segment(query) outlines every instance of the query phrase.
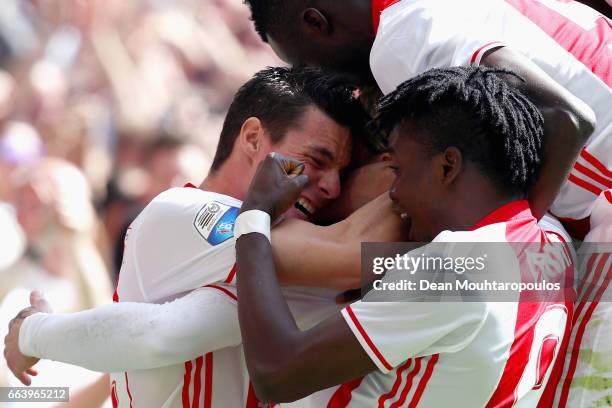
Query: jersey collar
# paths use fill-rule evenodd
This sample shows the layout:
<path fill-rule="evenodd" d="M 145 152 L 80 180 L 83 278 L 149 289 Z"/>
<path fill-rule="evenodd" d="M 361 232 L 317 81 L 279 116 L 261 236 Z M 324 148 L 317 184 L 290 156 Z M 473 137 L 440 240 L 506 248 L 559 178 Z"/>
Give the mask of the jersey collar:
<path fill-rule="evenodd" d="M 382 12 L 389 7 L 400 1 L 401 0 L 372 0 L 372 13 L 374 33 L 375 34 L 377 33 L 380 22 L 380 17 Z"/>
<path fill-rule="evenodd" d="M 471 231 L 489 225 L 502 222 L 507 222 L 514 219 L 527 218 L 534 218 L 531 211 L 527 200 L 515 200 L 495 210 L 486 216 L 480 221 L 470 228 Z"/>

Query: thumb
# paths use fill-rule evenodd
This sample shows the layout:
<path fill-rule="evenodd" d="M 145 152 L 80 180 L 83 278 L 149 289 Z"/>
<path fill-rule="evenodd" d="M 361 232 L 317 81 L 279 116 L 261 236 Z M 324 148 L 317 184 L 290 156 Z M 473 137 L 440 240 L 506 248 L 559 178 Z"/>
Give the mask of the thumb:
<path fill-rule="evenodd" d="M 42 293 L 38 291 L 33 291 L 30 295 L 30 304 L 37 309 L 42 312 L 49 313 L 51 312 L 51 308 L 49 304 L 45 298 L 44 298 Z"/>

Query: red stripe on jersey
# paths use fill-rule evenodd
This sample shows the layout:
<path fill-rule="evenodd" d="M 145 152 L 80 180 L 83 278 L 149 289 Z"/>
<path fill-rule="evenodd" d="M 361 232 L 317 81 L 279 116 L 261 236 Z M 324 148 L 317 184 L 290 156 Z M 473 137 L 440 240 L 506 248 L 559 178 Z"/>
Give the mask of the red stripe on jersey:
<path fill-rule="evenodd" d="M 581 152 L 580 157 L 581 157 L 592 165 L 596 168 L 605 176 L 609 178 L 612 178 L 612 171 L 608 170 L 604 164 L 599 161 L 596 157 L 591 154 L 585 149 L 584 148 Z"/>
<path fill-rule="evenodd" d="M 576 10 L 580 7 L 580 14 L 584 14 L 584 6 L 574 2 L 569 5 L 560 5 L 560 10 L 555 10 L 538 1 L 528 0 L 505 0 L 545 32 L 554 40 L 608 85 L 612 87 L 612 54 L 608 47 L 612 40 L 612 27 L 607 19 L 592 9 L 593 20 L 592 22 L 593 28 L 587 30 L 563 14 L 561 8 L 565 8 L 568 15 L 575 12 L 572 8 Z"/>
<path fill-rule="evenodd" d="M 194 389 L 192 401 L 192 407 L 198 408 L 200 404 L 199 403 L 200 399 L 201 387 L 201 371 L 203 363 L 203 357 L 199 356 L 196 360 L 196 365 L 194 379 Z"/>
<path fill-rule="evenodd" d="M 118 396 L 116 386 L 116 382 L 117 381 L 113 380 L 111 386 L 111 395 L 112 407 L 114 408 L 118 408 L 119 405 L 118 400 Z"/>
<path fill-rule="evenodd" d="M 372 351 L 382 364 L 387 370 L 391 371 L 393 368 L 386 360 L 383 355 L 382 355 L 366 332 L 361 324 L 358 320 L 351 307 L 352 306 L 347 306 L 346 309 L 348 314 L 362 336 Z"/>
<path fill-rule="evenodd" d="M 602 176 L 585 166 L 578 162 L 574 165 L 574 169 L 586 176 L 590 177 L 594 181 L 605 186 L 607 188 L 612 188 L 612 180 Z"/>
<path fill-rule="evenodd" d="M 234 264 L 224 283 L 231 283 L 233 280 L 236 274 L 237 270 L 237 266 L 238 265 Z"/>
<path fill-rule="evenodd" d="M 396 379 L 390 391 L 379 398 L 378 408 L 384 408 L 384 403 L 388 400 L 394 397 L 397 393 L 402 382 L 402 375 L 405 370 L 411 365 L 414 360 L 413 359 L 409 359 L 401 366 L 396 370 Z"/>
<path fill-rule="evenodd" d="M 330 399 L 328 403 L 327 408 L 346 408 L 350 402 L 352 398 L 352 392 L 359 387 L 365 377 L 361 377 L 340 385 L 338 389 L 334 393 Z"/>
<path fill-rule="evenodd" d="M 117 290 L 116 288 L 113 294 L 113 298 L 112 298 L 115 303 L 119 302 L 119 298 L 118 295 Z"/>
<path fill-rule="evenodd" d="M 427 384 L 432 375 L 435 366 L 439 359 L 439 354 L 434 354 L 436 355 L 432 355 L 428 363 L 424 374 L 416 389 L 415 394 L 408 408 L 416 408 L 423 394 Z"/>
<path fill-rule="evenodd" d="M 183 380 L 182 399 L 183 408 L 190 408 L 189 394 L 189 390 L 191 378 L 192 362 L 188 360 L 185 364 L 185 372 Z"/>
<path fill-rule="evenodd" d="M 602 272 L 610 256 L 610 253 L 607 253 L 602 255 L 602 256 L 596 267 L 595 273 L 583 296 L 581 297 L 578 305 L 576 308 L 575 317 L 577 319 L 591 294 L 592 290 L 596 288 L 600 277 L 602 273 L 606 273 L 608 272 Z M 606 286 L 606 282 L 602 282 L 602 286 Z M 588 275 L 585 275 L 586 280 Z"/>
<path fill-rule="evenodd" d="M 579 284 L 578 291 L 578 300 L 582 300 L 584 297 L 584 293 L 585 289 L 584 287 L 585 283 L 589 280 L 589 277 L 587 272 L 582 278 Z M 591 254 L 587 262 L 586 271 L 589 272 L 593 270 L 593 265 L 596 259 L 599 255 L 598 253 L 595 253 Z M 599 278 L 595 278 L 595 282 L 597 279 Z M 577 313 L 576 316 L 578 315 Z"/>
<path fill-rule="evenodd" d="M 608 191 L 605 192 L 604 195 L 609 203 L 612 204 L 612 192 L 608 190 Z"/>
<path fill-rule="evenodd" d="M 561 380 L 566 361 L 565 357 L 569 346 L 573 325 L 569 323 L 573 318 L 573 308 L 569 307 L 567 309 L 568 315 L 563 336 L 562 342 L 547 383 L 538 403 L 537 408 L 549 408 L 553 406 L 555 398 L 557 394 L 557 390 Z"/>
<path fill-rule="evenodd" d="M 609 270 L 604 281 L 603 282 L 601 287 L 595 297 L 594 301 L 590 303 L 590 305 L 581 322 L 577 331 L 572 351 L 569 368 L 564 382 L 559 401 L 559 408 L 563 408 L 566 407 L 571 383 L 577 366 L 577 362 L 581 343 L 586 327 L 605 290 L 607 289 L 607 285 L 612 278 L 612 270 Z"/>
<path fill-rule="evenodd" d="M 470 62 L 470 64 L 479 64 L 481 58 L 484 53 L 495 46 L 499 46 L 499 47 L 503 46 L 503 44 L 497 41 L 493 41 L 486 44 L 477 49 L 472 56 Z"/>
<path fill-rule="evenodd" d="M 205 364 L 206 362 L 205 371 L 204 398 L 204 408 L 211 408 L 212 404 L 213 380 L 213 355 L 211 351 L 205 355 Z"/>
<path fill-rule="evenodd" d="M 527 366 L 534 337 L 535 326 L 533 317 L 541 314 L 540 304 L 533 302 L 519 302 L 516 323 L 514 333 L 514 340 L 511 346 L 508 359 L 506 362 L 503 373 L 496 389 L 486 406 L 491 407 L 512 406 L 516 399 L 515 391 L 521 379 L 525 367 Z"/>
<path fill-rule="evenodd" d="M 597 196 L 599 196 L 603 190 L 603 189 L 600 188 L 581 179 L 577 177 L 572 174 L 570 174 L 568 178 L 569 181 L 582 188 L 588 191 L 589 191 Z"/>
<path fill-rule="evenodd" d="M 129 398 L 130 404 L 130 408 L 132 408 L 132 396 L 130 391 L 129 384 L 128 376 L 127 372 L 124 373 L 126 384 L 126 390 Z"/>
<path fill-rule="evenodd" d="M 399 408 L 404 404 L 412 386 L 413 381 L 415 377 L 420 371 L 421 367 L 421 363 L 422 357 L 420 357 L 415 359 L 415 366 L 408 375 L 406 380 L 406 384 L 400 395 L 400 398 L 392 404 L 391 404 L 389 408 Z"/>
<path fill-rule="evenodd" d="M 374 34 L 376 34 L 379 26 L 381 13 L 386 9 L 399 2 L 401 0 L 372 0 L 372 16 L 373 28 Z"/>
<path fill-rule="evenodd" d="M 536 370 L 536 382 L 533 388 L 536 390 L 542 387 L 545 375 L 548 369 L 553 362 L 552 358 L 548 359 L 547 360 L 546 356 L 554 355 L 555 350 L 560 340 L 558 336 L 553 335 L 549 335 L 544 338 L 541 346 L 538 352 Z"/>
<path fill-rule="evenodd" d="M 213 288 L 223 292 L 234 300 L 237 301 L 237 296 L 227 289 L 217 285 L 207 285 L 203 287 L 206 287 Z"/>

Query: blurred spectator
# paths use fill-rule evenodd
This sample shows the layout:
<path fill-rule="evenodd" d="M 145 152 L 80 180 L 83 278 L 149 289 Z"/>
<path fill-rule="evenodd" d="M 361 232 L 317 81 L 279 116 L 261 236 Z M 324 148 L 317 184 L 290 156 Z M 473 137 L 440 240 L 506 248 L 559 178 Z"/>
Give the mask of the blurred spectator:
<path fill-rule="evenodd" d="M 237 88 L 259 70 L 269 65 L 283 65 L 254 32 L 247 7 L 239 0 L 65 0 L 59 1 L 3 0 L 0 9 L 0 241 L 4 246 L 0 260 L 0 318 L 13 315 L 20 300 L 27 301 L 27 289 L 42 289 L 58 311 L 81 309 L 98 303 L 111 295 L 107 270 L 114 270 L 112 250 L 119 265 L 123 248 L 122 232 L 149 200 L 163 190 L 190 182 L 198 185 L 205 176 L 214 153 L 225 113 Z M 52 372 L 67 385 L 77 384 L 60 370 Z M 160 140 L 160 135 L 173 135 L 173 139 Z M 104 228 L 100 228 L 99 218 L 105 219 Z"/>
<path fill-rule="evenodd" d="M 96 229 L 100 227 L 91 200 L 91 195 L 87 181 L 76 167 L 60 159 L 44 159 L 37 163 L 21 167 L 13 174 L 15 190 L 15 205 L 18 220 L 24 232 L 27 244 L 25 255 L 14 265 L 4 273 L 0 290 L 1 298 L 14 287 L 45 291 L 55 309 L 66 311 L 85 309 L 110 300 L 111 290 L 109 275 L 95 242 Z"/>
<path fill-rule="evenodd" d="M 133 168 L 120 177 L 118 189 L 124 192 L 123 197 L 129 192 L 140 194 L 127 200 L 122 207 L 113 213 L 114 220 L 107 217 L 107 229 L 112 225 L 119 225 L 118 236 L 115 240 L 114 263 L 116 274 L 120 270 L 123 252 L 123 243 L 127 230 L 132 222 L 149 202 L 160 193 L 172 187 L 181 187 L 188 183 L 199 186 L 206 176 L 212 161 L 197 147 L 174 137 L 160 137 L 149 144 L 144 151 L 145 157 L 142 169 Z"/>

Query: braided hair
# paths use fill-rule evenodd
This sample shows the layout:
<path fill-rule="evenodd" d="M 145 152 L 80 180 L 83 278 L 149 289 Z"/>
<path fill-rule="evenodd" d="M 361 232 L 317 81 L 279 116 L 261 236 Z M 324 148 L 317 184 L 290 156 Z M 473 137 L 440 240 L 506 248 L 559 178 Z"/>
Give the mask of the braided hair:
<path fill-rule="evenodd" d="M 450 67 L 430 70 L 401 84 L 395 91 L 381 99 L 377 121 L 385 130 L 390 130 L 401 124 L 409 126 L 410 134 L 423 144 L 429 154 L 439 153 L 451 146 L 458 148 L 466 159 L 477 165 L 480 171 L 504 191 L 511 194 L 525 197 L 529 189 L 537 179 L 542 158 L 543 118 L 537 107 L 515 87 L 499 76 L 508 75 L 524 82 L 522 78 L 511 71 L 481 67 Z"/>

